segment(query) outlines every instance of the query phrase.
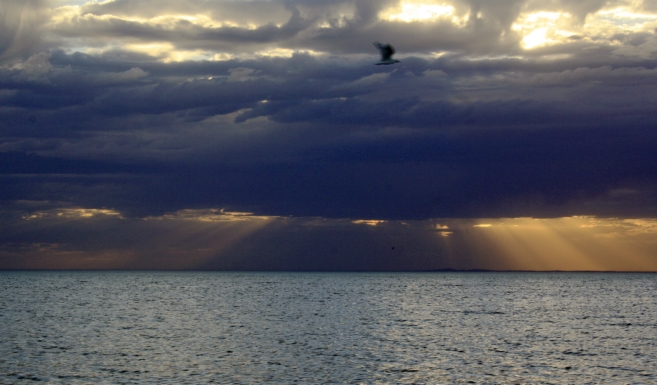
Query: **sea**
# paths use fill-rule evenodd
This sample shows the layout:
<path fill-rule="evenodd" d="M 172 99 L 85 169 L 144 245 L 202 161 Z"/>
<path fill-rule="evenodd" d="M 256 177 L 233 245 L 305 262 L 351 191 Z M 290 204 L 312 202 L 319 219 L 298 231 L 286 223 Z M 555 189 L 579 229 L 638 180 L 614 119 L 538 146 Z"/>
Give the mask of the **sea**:
<path fill-rule="evenodd" d="M 657 274 L 621 273 L 509 273 L 495 272 L 373 273 L 201 272 L 54 271 L 0 271 L 0 384 L 524 384 L 657 384 Z"/>

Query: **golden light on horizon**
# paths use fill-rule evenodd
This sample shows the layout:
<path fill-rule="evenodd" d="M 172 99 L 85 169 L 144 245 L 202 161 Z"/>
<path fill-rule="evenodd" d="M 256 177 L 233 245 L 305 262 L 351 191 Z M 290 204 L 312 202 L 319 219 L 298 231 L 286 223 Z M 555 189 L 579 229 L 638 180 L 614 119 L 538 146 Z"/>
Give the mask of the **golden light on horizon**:
<path fill-rule="evenodd" d="M 269 216 L 257 216 L 250 212 L 238 212 L 228 211 L 224 209 L 183 209 L 172 213 L 168 213 L 160 216 L 150 216 L 143 219 L 148 220 L 182 220 L 202 222 L 224 222 L 247 221 L 251 222 L 272 220 L 281 217 Z"/>
<path fill-rule="evenodd" d="M 121 213 L 115 210 L 111 209 L 79 208 L 66 208 L 62 209 L 58 209 L 49 211 L 39 211 L 21 216 L 25 220 L 29 220 L 42 219 L 50 217 L 65 218 L 75 219 L 99 217 L 99 216 L 112 217 L 123 219 Z"/>
<path fill-rule="evenodd" d="M 387 221 L 383 220 L 352 220 L 354 221 L 350 221 L 354 224 L 363 224 L 368 226 L 372 226 L 374 227 L 382 223 L 384 223 Z"/>
<path fill-rule="evenodd" d="M 123 269 L 130 265 L 140 258 L 138 253 L 132 251 L 118 250 L 100 250 L 90 251 L 70 250 L 57 244 L 44 247 L 36 247 L 30 253 L 28 250 L 28 258 L 25 258 L 26 262 L 22 267 L 26 269 L 61 270 L 82 270 Z"/>
<path fill-rule="evenodd" d="M 657 243 L 653 240 L 657 234 L 657 225 L 655 220 L 581 217 L 565 217 L 545 219 L 525 218 L 509 218 L 497 223 L 479 223 L 471 227 L 466 236 L 472 239 L 497 256 L 507 269 L 520 270 L 610 271 L 657 271 Z"/>
<path fill-rule="evenodd" d="M 454 231 L 450 231 L 450 227 L 448 225 L 440 224 L 436 224 L 435 227 L 435 229 L 439 232 L 440 236 L 444 237 L 448 237 L 452 235 Z"/>
<path fill-rule="evenodd" d="M 120 242 L 115 245 L 83 250 L 77 249 L 76 245 L 64 243 L 30 243 L 13 245 L 6 251 L 15 258 L 23 260 L 22 268 L 35 269 L 152 269 L 179 270 L 202 268 L 209 260 L 220 259 L 230 262 L 233 257 L 224 252 L 247 240 L 257 232 L 277 222 L 283 225 L 285 217 L 260 216 L 247 212 L 228 211 L 224 209 L 186 209 L 158 216 L 151 216 L 143 218 L 125 218 L 120 212 L 110 209 L 78 208 L 63 208 L 34 212 L 23 215 L 22 219 L 27 222 L 43 221 L 39 226 L 59 226 L 62 222 L 81 225 L 88 228 L 111 229 L 112 234 L 117 228 L 117 222 L 108 225 L 107 219 L 120 220 L 118 227 L 133 227 L 138 223 L 150 223 L 148 227 L 156 233 L 134 234 L 139 240 L 133 247 L 127 247 Z"/>
<path fill-rule="evenodd" d="M 362 247 L 369 248 L 391 235 L 403 228 L 407 230 L 401 238 L 412 244 L 421 244 L 423 239 L 432 239 L 428 251 L 444 258 L 443 264 L 456 269 L 521 270 L 534 271 L 657 271 L 657 218 L 606 218 L 579 216 L 556 218 L 518 218 L 444 219 L 424 221 L 409 221 L 362 219 L 300 218 L 255 215 L 251 213 L 216 209 L 186 209 L 160 215 L 141 218 L 125 218 L 121 212 L 111 209 L 78 208 L 74 207 L 35 211 L 21 216 L 28 229 L 42 229 L 70 226 L 72 234 L 89 231 L 99 236 L 82 242 L 82 248 L 74 242 L 47 238 L 30 242 L 1 245 L 0 252 L 25 268 L 138 269 L 201 269 L 211 266 L 222 269 L 240 265 L 244 258 L 256 258 L 247 251 L 252 246 L 263 247 L 263 240 L 298 234 L 308 235 L 312 239 L 328 231 L 355 229 L 359 226 L 369 227 L 366 246 L 356 237 L 349 246 L 356 249 Z M 405 260 L 399 260 L 399 268 L 403 268 Z"/>
<path fill-rule="evenodd" d="M 272 216 L 258 216 L 248 212 L 234 212 L 223 209 L 185 209 L 160 216 L 144 218 L 148 221 L 164 222 L 168 229 L 166 236 L 158 240 L 156 249 L 150 253 L 155 254 L 160 254 L 165 257 L 159 257 L 166 265 L 168 269 L 191 269 L 200 268 L 209 261 L 215 259 L 231 260 L 232 256 L 225 253 L 229 249 L 247 240 L 257 232 L 284 218 Z"/>
<path fill-rule="evenodd" d="M 208 262 L 212 260 L 224 260 L 228 265 L 233 258 L 227 251 L 252 237 L 256 232 L 260 231 L 276 222 L 274 218 L 256 217 L 242 218 L 238 215 L 230 219 L 224 220 L 214 220 L 205 218 L 167 219 L 166 221 L 173 225 L 157 243 L 157 248 L 150 252 L 158 258 L 165 263 L 168 269 L 192 269 L 201 268 Z M 194 221 L 190 226 L 184 222 Z"/>

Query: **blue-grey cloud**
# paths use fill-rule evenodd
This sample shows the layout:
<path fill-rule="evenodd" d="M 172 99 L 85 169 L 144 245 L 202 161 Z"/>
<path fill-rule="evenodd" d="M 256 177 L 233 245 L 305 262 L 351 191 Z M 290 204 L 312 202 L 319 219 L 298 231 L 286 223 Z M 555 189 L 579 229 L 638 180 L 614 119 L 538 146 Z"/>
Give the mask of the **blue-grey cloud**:
<path fill-rule="evenodd" d="M 490 2 L 454 1 L 448 18 L 402 21 L 386 18 L 385 12 L 398 12 L 401 6 L 397 1 L 176 2 L 114 1 L 50 10 L 51 21 L 2 27 L 15 32 L 2 49 L 13 62 L 0 68 L 0 149 L 2 153 L 3 201 L 30 200 L 65 202 L 85 207 L 113 207 L 126 215 L 149 216 L 187 208 L 224 207 L 273 215 L 413 219 L 440 217 L 599 215 L 625 216 L 655 213 L 655 135 L 657 103 L 653 95 L 657 70 L 656 39 L 649 6 L 635 8 L 642 26 L 608 33 L 598 25 L 588 25 L 609 2 L 571 3 L 515 0 Z M 576 30 L 579 35 L 545 35 L 544 45 L 526 49 L 522 34 L 517 24 L 539 10 L 547 13 L 545 25 Z M 401 63 L 391 67 L 373 66 L 378 54 L 370 42 L 388 39 L 396 46 Z M 5 5 L 5 14 L 40 15 L 47 3 L 27 2 L 22 7 Z M 47 43 L 23 49 L 33 38 Z"/>

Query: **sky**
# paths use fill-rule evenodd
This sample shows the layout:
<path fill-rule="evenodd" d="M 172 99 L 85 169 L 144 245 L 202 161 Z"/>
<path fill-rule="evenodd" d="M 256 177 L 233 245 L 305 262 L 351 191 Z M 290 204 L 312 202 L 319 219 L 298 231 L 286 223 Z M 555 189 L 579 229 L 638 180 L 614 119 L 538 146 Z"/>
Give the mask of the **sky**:
<path fill-rule="evenodd" d="M 401 271 L 449 269 L 657 271 L 657 2 L 648 0 L 111 0 L 0 0 L 0 269 L 127 269 Z M 398 64 L 379 67 L 375 41 L 394 45 Z"/>

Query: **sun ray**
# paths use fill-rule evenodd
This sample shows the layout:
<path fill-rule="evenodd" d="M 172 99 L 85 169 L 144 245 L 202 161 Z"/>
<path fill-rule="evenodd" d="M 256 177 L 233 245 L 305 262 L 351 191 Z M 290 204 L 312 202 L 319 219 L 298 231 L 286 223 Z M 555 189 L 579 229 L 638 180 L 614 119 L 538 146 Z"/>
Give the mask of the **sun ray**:
<path fill-rule="evenodd" d="M 612 218 L 566 217 L 545 219 L 523 218 L 509 218 L 494 224 L 490 219 L 480 220 L 466 230 L 468 239 L 483 241 L 491 251 L 490 257 L 498 259 L 503 265 L 507 263 L 514 269 L 520 270 L 615 271 L 657 271 L 657 260 L 654 256 L 655 246 L 650 240 L 657 232 L 650 221 L 642 227 L 640 235 L 632 235 L 631 231 L 637 231 L 631 224 L 640 222 L 629 222 Z"/>

